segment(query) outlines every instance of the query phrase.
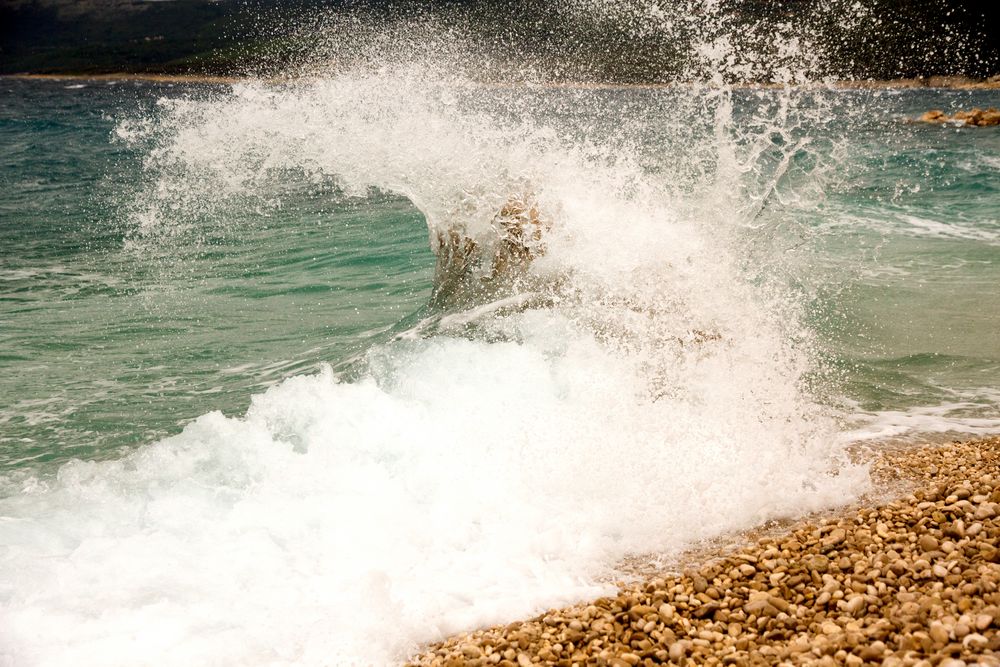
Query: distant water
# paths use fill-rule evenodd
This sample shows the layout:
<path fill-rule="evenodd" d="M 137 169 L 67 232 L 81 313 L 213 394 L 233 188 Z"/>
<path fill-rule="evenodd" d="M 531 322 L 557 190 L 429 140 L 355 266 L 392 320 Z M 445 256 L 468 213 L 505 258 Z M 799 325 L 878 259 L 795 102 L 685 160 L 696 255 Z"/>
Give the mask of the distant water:
<path fill-rule="evenodd" d="M 926 109 L 1000 106 L 998 91 L 784 91 L 511 89 L 437 83 L 403 72 L 372 79 L 347 75 L 295 86 L 216 86 L 0 81 L 0 664 L 384 664 L 448 632 L 513 618 L 606 590 L 598 580 L 624 554 L 677 550 L 698 539 L 849 500 L 865 489 L 865 471 L 845 462 L 844 449 L 852 442 L 920 441 L 1000 432 L 1000 130 L 907 124 Z M 490 276 L 498 212 L 510 198 L 529 198 L 546 222 L 544 255 L 510 281 Z M 484 259 L 445 286 L 433 250 L 447 231 L 476 240 Z"/>

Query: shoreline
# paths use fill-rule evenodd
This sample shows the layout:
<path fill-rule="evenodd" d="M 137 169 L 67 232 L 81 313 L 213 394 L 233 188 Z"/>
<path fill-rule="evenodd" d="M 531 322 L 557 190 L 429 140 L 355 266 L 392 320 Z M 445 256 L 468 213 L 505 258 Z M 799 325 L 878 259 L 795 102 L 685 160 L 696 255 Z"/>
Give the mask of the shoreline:
<path fill-rule="evenodd" d="M 253 81 L 271 84 L 308 80 L 309 76 L 299 77 L 258 78 L 238 76 L 182 74 L 130 73 L 114 73 L 85 74 L 77 73 L 21 73 L 0 75 L 0 79 L 61 81 L 130 82 L 229 85 Z M 933 89 L 960 90 L 1000 90 L 1000 75 L 985 79 L 972 79 L 964 77 L 938 76 L 920 78 L 877 80 L 840 80 L 828 83 L 818 82 L 807 87 L 828 87 L 844 90 L 874 90 Z M 533 83 L 481 82 L 484 87 L 533 87 L 587 89 L 599 90 L 630 89 L 664 89 L 689 87 L 697 84 L 688 82 L 639 84 L 592 82 L 551 82 Z M 739 89 L 779 89 L 786 86 L 775 83 L 743 83 L 730 86 Z M 804 87 L 799 84 L 790 84 L 791 88 Z"/>
<path fill-rule="evenodd" d="M 229 76 L 199 75 L 181 75 L 142 73 L 67 74 L 47 74 L 19 73 L 0 75 L 0 79 L 55 81 L 82 81 L 105 82 L 130 81 L 156 83 L 226 84 L 233 84 L 249 80 L 248 78 Z"/>
<path fill-rule="evenodd" d="M 551 610 L 524 621 L 465 633 L 431 646 L 409 660 L 408 667 L 443 667 L 499 665 L 505 667 L 596 665 L 606 666 L 794 664 L 963 667 L 966 663 L 1000 667 L 1000 437 L 885 451 L 869 455 L 874 493 L 845 508 L 783 524 L 765 526 L 689 551 L 670 569 L 643 573 L 639 581 L 619 585 L 618 595 Z"/>

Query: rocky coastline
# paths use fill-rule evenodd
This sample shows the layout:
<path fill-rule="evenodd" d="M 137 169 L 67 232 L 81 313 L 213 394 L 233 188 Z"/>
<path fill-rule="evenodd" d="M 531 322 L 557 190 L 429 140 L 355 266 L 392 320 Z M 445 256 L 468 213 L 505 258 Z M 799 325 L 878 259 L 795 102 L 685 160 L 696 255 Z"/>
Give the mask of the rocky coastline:
<path fill-rule="evenodd" d="M 949 115 L 940 110 L 931 110 L 920 116 L 918 120 L 926 123 L 959 125 L 979 127 L 984 127 L 1000 125 L 1000 111 L 995 108 L 985 109 L 974 108 L 968 111 L 959 111 Z"/>
<path fill-rule="evenodd" d="M 868 665 L 928 667 L 1000 666 L 1000 437 L 976 441 L 888 451 L 875 456 L 870 467 L 875 488 L 896 490 L 895 497 L 870 498 L 859 508 L 795 525 L 779 536 L 767 536 L 727 554 L 703 558 L 680 573 L 661 573 L 622 587 L 617 595 L 562 609 L 554 609 L 529 620 L 471 632 L 431 647 L 408 663 L 412 667 L 445 667 L 497 665 L 508 667 L 596 665 L 618 667 L 665 665 Z"/>
<path fill-rule="evenodd" d="M 244 76 L 229 76 L 198 74 L 172 74 L 133 72 L 105 73 L 71 73 L 31 73 L 7 74 L 0 75 L 0 79 L 95 81 L 135 81 L 159 83 L 202 84 L 233 84 L 252 80 L 270 83 L 285 83 L 301 78 L 289 76 L 254 79 Z M 812 86 L 851 90 L 909 89 L 1000 90 L 1000 74 L 986 79 L 980 79 L 958 76 L 936 76 L 916 78 L 854 80 L 840 80 L 831 82 L 817 81 Z M 689 82 L 640 84 L 581 81 L 561 81 L 541 84 L 553 88 L 612 89 L 635 88 L 672 88 L 694 85 Z M 734 84 L 733 88 L 766 89 L 784 88 L 785 84 L 761 82 Z M 484 81 L 482 85 L 503 87 L 525 85 L 517 82 L 492 82 Z M 790 87 L 801 87 L 797 84 Z"/>

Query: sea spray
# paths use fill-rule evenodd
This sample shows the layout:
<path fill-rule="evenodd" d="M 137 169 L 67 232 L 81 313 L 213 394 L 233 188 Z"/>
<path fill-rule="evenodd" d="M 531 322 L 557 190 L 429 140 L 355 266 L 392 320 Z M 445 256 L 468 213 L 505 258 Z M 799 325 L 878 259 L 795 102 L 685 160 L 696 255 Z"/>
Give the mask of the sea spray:
<path fill-rule="evenodd" d="M 118 136 L 145 147 L 147 183 L 131 205 L 130 253 L 150 258 L 205 237 L 204 220 L 225 227 L 228 206 L 277 206 L 286 180 L 327 183 L 343 197 L 360 197 L 374 189 L 407 197 L 425 216 L 432 248 L 442 232 L 470 239 L 488 259 L 499 243 L 495 216 L 514 197 L 530 198 L 547 221 L 544 250 L 504 292 L 474 289 L 421 311 L 419 322 L 374 345 L 347 370 L 292 377 L 256 396 L 242 418 L 208 412 L 171 437 L 110 462 L 69 462 L 52 478 L 22 480 L 20 491 L 0 500 L 0 656 L 7 664 L 391 664 L 429 641 L 479 625 L 505 621 L 611 590 L 605 582 L 625 555 L 675 552 L 698 540 L 848 501 L 865 488 L 865 471 L 845 462 L 834 413 L 816 402 L 808 382 L 816 355 L 797 295 L 761 267 L 748 273 L 745 253 L 784 249 L 780 233 L 752 243 L 765 211 L 811 195 L 826 151 L 812 152 L 803 134 L 805 107 L 791 103 L 788 90 L 756 94 L 740 102 L 759 106 L 758 125 L 734 122 L 732 91 L 705 86 L 642 93 L 667 113 L 651 139 L 621 112 L 621 92 L 497 87 L 456 74 L 443 62 L 425 58 L 338 71 L 283 84 L 242 83 L 223 94 L 164 99 L 154 116 L 121 123 Z M 472 286 L 490 280 L 488 260 L 467 278 Z"/>

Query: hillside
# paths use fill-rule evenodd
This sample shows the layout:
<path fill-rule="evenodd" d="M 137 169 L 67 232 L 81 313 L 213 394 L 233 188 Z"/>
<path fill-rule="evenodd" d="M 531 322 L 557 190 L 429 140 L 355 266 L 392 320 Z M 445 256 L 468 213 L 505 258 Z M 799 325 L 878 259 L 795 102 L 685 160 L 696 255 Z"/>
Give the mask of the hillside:
<path fill-rule="evenodd" d="M 409 3 L 341 0 L 4 0 L 0 6 L 0 73 L 91 73 L 124 72 L 222 74 L 270 73 L 300 59 L 313 48 L 308 27 L 318 16 L 359 15 L 386 24 L 398 24 L 418 15 L 457 25 L 485 48 L 493 61 L 530 62 L 555 78 L 629 82 L 668 81 L 678 70 L 684 56 L 684 41 L 598 14 L 569 20 L 549 3 L 533 0 L 490 3 L 465 1 Z M 845 30 L 833 23 L 811 27 L 826 32 L 824 49 L 832 55 L 836 75 L 845 78 L 887 78 L 938 75 L 989 76 L 998 73 L 998 38 L 981 9 L 927 0 L 875 0 L 867 4 L 878 28 Z M 798 0 L 777 3 L 760 0 L 725 0 L 723 14 L 737 36 L 741 25 L 793 24 L 806 20 L 815 3 Z"/>

